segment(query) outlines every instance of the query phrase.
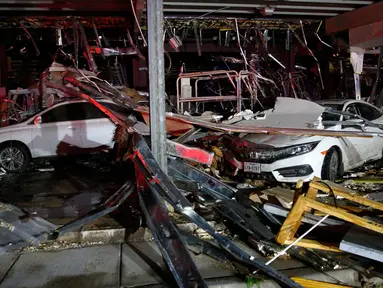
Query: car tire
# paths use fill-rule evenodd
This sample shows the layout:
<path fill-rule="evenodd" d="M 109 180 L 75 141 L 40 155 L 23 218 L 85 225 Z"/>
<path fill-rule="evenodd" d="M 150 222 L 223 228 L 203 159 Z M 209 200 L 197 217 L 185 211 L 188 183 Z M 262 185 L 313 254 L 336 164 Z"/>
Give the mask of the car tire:
<path fill-rule="evenodd" d="M 341 157 L 338 151 L 333 147 L 328 150 L 328 151 L 325 157 L 324 162 L 322 167 L 322 171 L 321 175 L 323 180 L 329 180 L 333 182 L 337 180 L 340 175 L 342 165 L 341 161 Z"/>
<path fill-rule="evenodd" d="M 7 171 L 9 173 L 20 173 L 26 170 L 31 160 L 31 156 L 27 148 L 21 144 L 15 143 L 10 143 L 0 147 L 0 167 Z"/>

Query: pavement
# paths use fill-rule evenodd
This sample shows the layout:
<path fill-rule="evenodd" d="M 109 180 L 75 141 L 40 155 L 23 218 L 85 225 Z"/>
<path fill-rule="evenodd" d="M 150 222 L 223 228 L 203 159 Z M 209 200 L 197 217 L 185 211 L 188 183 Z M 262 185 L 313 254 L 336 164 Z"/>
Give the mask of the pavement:
<path fill-rule="evenodd" d="M 103 245 L 99 245 L 54 251 L 44 251 L 26 252 L 19 254 L 11 253 L 0 256 L 0 288 L 46 288 L 50 287 L 59 288 L 83 288 L 146 287 L 174 287 L 174 283 L 163 261 L 160 253 L 154 242 L 144 241 Z M 191 254 L 201 273 L 210 287 L 246 287 L 246 282 L 244 278 L 236 277 L 236 271 L 231 264 L 219 262 L 203 254 Z M 338 279 L 344 283 L 356 287 L 360 286 L 357 272 L 352 270 L 330 271 L 331 275 L 317 272 L 294 260 L 288 260 L 277 263 L 273 266 L 289 276 L 298 276 L 310 279 L 336 283 L 334 279 Z M 279 287 L 276 283 L 269 281 L 262 281 L 259 287 Z"/>

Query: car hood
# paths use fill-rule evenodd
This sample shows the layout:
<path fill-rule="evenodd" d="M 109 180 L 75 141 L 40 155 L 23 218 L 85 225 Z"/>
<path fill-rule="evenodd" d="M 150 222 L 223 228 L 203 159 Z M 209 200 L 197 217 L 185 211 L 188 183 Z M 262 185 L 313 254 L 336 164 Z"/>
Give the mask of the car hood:
<path fill-rule="evenodd" d="M 242 138 L 245 140 L 256 144 L 268 145 L 277 148 L 279 148 L 297 145 L 314 142 L 320 141 L 326 137 L 320 136 L 299 136 L 277 135 L 268 135 L 252 134 L 248 134 Z"/>

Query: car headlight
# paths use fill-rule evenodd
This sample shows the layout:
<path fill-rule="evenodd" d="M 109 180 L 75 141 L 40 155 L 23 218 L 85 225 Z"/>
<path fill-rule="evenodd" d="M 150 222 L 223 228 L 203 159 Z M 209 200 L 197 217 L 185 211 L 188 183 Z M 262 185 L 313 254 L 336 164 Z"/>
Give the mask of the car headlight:
<path fill-rule="evenodd" d="M 318 142 L 314 142 L 298 145 L 283 148 L 263 149 L 256 150 L 250 151 L 249 156 L 250 159 L 257 161 L 261 163 L 271 163 L 275 161 L 287 158 L 304 154 L 310 152 L 318 145 L 319 141 Z"/>
<path fill-rule="evenodd" d="M 312 143 L 308 143 L 300 145 L 288 147 L 280 150 L 281 156 L 284 155 L 287 157 L 292 156 L 296 156 L 310 152 L 317 146 L 319 142 L 314 142 Z"/>

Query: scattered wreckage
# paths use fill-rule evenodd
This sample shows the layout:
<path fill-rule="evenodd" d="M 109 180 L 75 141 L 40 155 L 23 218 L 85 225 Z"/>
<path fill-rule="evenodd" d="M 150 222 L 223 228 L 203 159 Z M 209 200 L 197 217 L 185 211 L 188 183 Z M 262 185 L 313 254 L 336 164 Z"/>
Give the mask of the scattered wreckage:
<path fill-rule="evenodd" d="M 116 149 L 119 161 L 131 161 L 135 166 L 136 180 L 128 181 L 100 206 L 90 209 L 69 223 L 58 227 L 38 216 L 29 214 L 13 205 L 0 203 L 0 252 L 50 241 L 87 223 L 110 213 L 121 206 L 131 194 L 136 193 L 147 224 L 178 286 L 189 287 L 192 282 L 198 287 L 208 287 L 188 252 L 188 246 L 199 245 L 204 253 L 222 260 L 238 263 L 246 268 L 246 275 L 257 278 L 261 273 L 284 287 L 303 287 L 302 279 L 289 278 L 269 265 L 285 253 L 320 271 L 358 265 L 348 260 L 340 260 L 320 251 L 313 251 L 305 248 L 336 252 L 345 251 L 380 261 L 375 254 L 355 253 L 355 238 L 349 235 L 339 246 L 321 244 L 320 235 L 329 229 L 349 228 L 344 221 L 368 228 L 375 233 L 383 233 L 381 224 L 350 213 L 347 206 L 337 206 L 336 198 L 340 196 L 382 212 L 382 204 L 371 200 L 367 201 L 335 186 L 333 182 L 312 181 L 307 192 L 302 186 L 302 182 L 312 180 L 316 175 L 333 181 L 346 170 L 382 156 L 380 137 L 383 133 L 380 121 L 382 115 L 378 109 L 374 119 L 365 115 L 359 106 L 364 103 L 352 101 L 341 103 L 342 109 L 326 109 L 331 103 L 318 104 L 301 99 L 277 98 L 274 108 L 255 113 L 243 109 L 244 100 L 250 102 L 251 109 L 258 100 L 256 91 L 265 94 L 258 81 L 272 82 L 253 71 L 215 71 L 181 75 L 177 83 L 177 110 L 182 111 L 184 104 L 227 100 L 236 102 L 236 115 L 227 119 L 214 115 L 189 116 L 167 113 L 167 131 L 168 175 L 161 170 L 145 139 L 149 132 L 149 110 L 142 105 L 147 103 L 146 95 L 123 86 L 113 85 L 97 77 L 98 68 L 92 56 L 141 55 L 127 34 L 131 48 L 118 49 L 104 48 L 98 40 L 95 47 L 89 46 L 81 23 L 73 18 L 75 50 L 74 57 L 59 49 L 59 53 L 74 62 L 74 69 L 55 63 L 42 74 L 38 87 L 10 91 L 3 114 L 0 135 L 0 165 L 9 172 L 19 172 L 24 170 L 32 158 L 93 152 Z M 285 189 L 237 189 L 217 179 L 227 174 L 232 180 L 244 174 L 256 175 L 270 172 L 276 180 L 283 182 L 297 182 L 296 191 Z M 209 207 L 214 209 L 243 240 L 271 259 L 266 263 L 247 253 L 234 242 L 232 237 L 219 232 L 206 221 L 198 212 Z M 190 79 L 195 80 L 196 94 L 198 81 L 226 78 L 236 91 L 232 96 L 193 97 L 187 88 Z M 168 203 L 176 212 L 206 232 L 212 241 L 203 240 L 180 229 L 172 220 L 172 216 L 164 202 Z M 81 40 L 90 72 L 78 69 L 78 47 Z M 334 204 L 323 204 L 315 199 L 324 194 L 331 201 L 334 195 Z M 375 148 L 364 154 L 362 146 L 367 142 Z M 306 210 L 306 205 L 323 213 L 318 215 Z M 347 157 L 357 151 L 360 159 Z M 209 168 L 213 175 L 203 172 L 200 168 Z M 245 88 L 248 98 L 241 98 Z M 353 105 L 358 108 L 354 110 L 346 108 Z M 284 250 L 280 245 L 288 245 Z"/>
<path fill-rule="evenodd" d="M 238 170 L 235 154 L 241 155 L 246 151 L 268 145 L 254 143 L 245 137 L 253 136 L 268 137 L 298 138 L 333 139 L 353 138 L 365 141 L 383 133 L 379 131 L 365 131 L 363 126 L 373 126 L 374 121 L 358 120 L 359 131 L 324 129 L 326 119 L 320 119 L 325 112 L 334 115 L 352 115 L 351 113 L 335 112 L 311 102 L 300 100 L 312 108 L 311 112 L 291 117 L 291 123 L 300 119 L 301 127 L 289 127 L 282 116 L 291 108 L 286 103 L 297 99 L 278 99 L 275 108 L 251 116 L 249 120 L 231 121 L 236 123 L 214 123 L 189 116 L 168 114 L 168 134 L 180 136 L 168 142 L 169 166 L 168 176 L 160 169 L 140 131 L 145 134 L 144 125 L 131 115 L 133 110 L 141 113 L 146 120 L 147 110 L 136 105 L 132 99 L 109 87 L 102 80 L 96 79 L 66 77 L 64 82 L 72 85 L 64 85 L 46 82 L 47 86 L 76 100 L 51 105 L 46 112 L 76 103 L 87 104 L 102 111 L 117 128 L 114 139 L 118 144 L 118 156 L 121 161 L 132 161 L 135 167 L 136 183 L 129 181 L 101 205 L 63 226 L 57 227 L 39 217 L 26 214 L 12 205 L 0 204 L 0 228 L 2 232 L 1 249 L 5 251 L 54 239 L 61 235 L 115 210 L 133 193 L 137 193 L 148 226 L 175 280 L 180 287 L 188 287 L 192 282 L 198 287 L 208 287 L 187 250 L 185 243 L 195 242 L 205 247 L 206 254 L 223 253 L 222 257 L 246 266 L 251 276 L 261 273 L 284 287 L 303 287 L 298 283 L 268 265 L 286 252 L 317 269 L 343 267 L 352 267 L 353 262 L 334 260 L 329 256 L 323 264 L 323 252 L 312 252 L 298 246 L 324 250 L 337 251 L 351 249 L 318 244 L 318 241 L 304 239 L 308 233 L 318 231 L 343 224 L 327 217 L 333 216 L 357 225 L 363 225 L 378 233 L 382 233 L 381 225 L 345 212 L 346 207 L 329 204 L 324 205 L 314 200 L 319 191 L 334 194 L 334 202 L 337 195 L 383 211 L 381 203 L 361 199 L 336 187 L 330 182 L 322 182 L 315 178 L 305 196 L 301 195 L 306 192 L 298 182 L 296 191 L 287 190 L 282 193 L 268 192 L 291 209 L 285 221 L 280 221 L 281 208 L 275 212 L 265 203 L 260 191 L 235 189 L 185 161 L 209 167 L 217 166 L 218 156 L 231 161 L 234 168 Z M 201 207 L 212 206 L 225 219 L 231 222 L 238 231 L 247 236 L 246 241 L 265 255 L 272 256 L 271 260 L 265 263 L 248 254 L 233 242 L 230 237 L 219 233 L 202 217 L 197 213 L 189 199 L 190 195 Z M 163 200 L 172 206 L 175 211 L 208 233 L 218 246 L 195 237 L 186 235 L 173 222 Z M 303 203 L 310 203 L 310 207 L 326 213 L 325 218 L 305 211 Z M 44 123 L 44 111 L 37 117 L 27 120 L 38 126 Z M 193 142 L 203 143 L 210 141 L 208 147 L 213 146 L 212 153 L 207 148 L 189 144 Z M 308 230 L 297 238 L 293 237 L 298 230 Z M 281 244 L 290 244 L 283 251 L 273 240 Z M 287 127 L 275 127 L 282 119 Z M 291 201 L 286 205 L 286 195 L 290 195 Z M 300 147 L 295 153 L 308 151 Z M 308 223 L 312 226 L 309 230 L 305 229 Z M 127 109 L 131 114 L 125 114 L 123 109 Z M 272 151 L 278 156 L 284 153 Z M 257 158 L 263 155 L 253 152 Z M 349 240 L 346 245 L 354 247 Z"/>

